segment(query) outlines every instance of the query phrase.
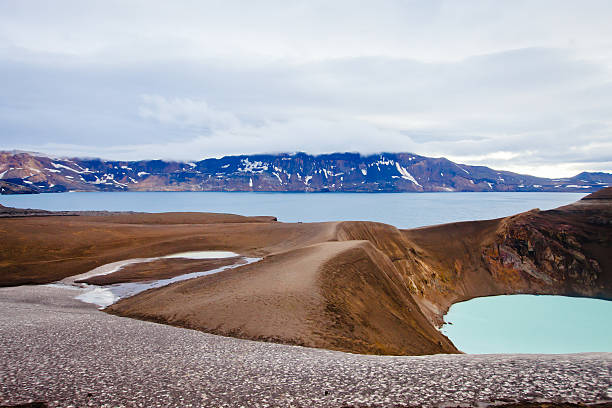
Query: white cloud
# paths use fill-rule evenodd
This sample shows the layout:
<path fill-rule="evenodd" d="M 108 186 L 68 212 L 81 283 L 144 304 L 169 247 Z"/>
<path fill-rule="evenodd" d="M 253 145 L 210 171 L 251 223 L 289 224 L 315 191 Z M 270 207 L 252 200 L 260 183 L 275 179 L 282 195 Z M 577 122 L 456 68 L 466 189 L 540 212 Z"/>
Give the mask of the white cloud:
<path fill-rule="evenodd" d="M 406 151 L 543 175 L 559 171 L 559 177 L 583 170 L 611 170 L 612 98 L 612 4 L 608 1 L 554 1 L 550 0 L 505 2 L 436 0 L 365 2 L 357 7 L 353 1 L 261 2 L 144 1 L 95 1 L 59 0 L 55 2 L 8 0 L 0 3 L 0 126 L 3 147 L 116 158 L 160 157 L 192 160 L 213 155 L 304 150 L 313 153 L 337 151 Z"/>
<path fill-rule="evenodd" d="M 97 57 L 109 63 L 104 57 L 110 55 L 120 58 L 119 63 L 129 60 L 155 60 L 177 57 L 193 60 L 231 56 L 240 59 L 256 57 L 307 61 L 366 56 L 384 56 L 396 58 L 411 58 L 424 61 L 456 61 L 466 57 L 528 47 L 575 48 L 587 57 L 602 57 L 601 47 L 610 47 L 612 32 L 609 22 L 612 6 L 608 0 L 584 0 L 578 6 L 572 1 L 547 0 L 529 1 L 515 1 L 505 4 L 483 0 L 457 2 L 453 0 L 409 1 L 388 0 L 356 3 L 350 0 L 295 2 L 272 0 L 250 2 L 227 0 L 223 2 L 186 0 L 169 2 L 146 0 L 123 1 L 117 0 L 95 0 L 84 2 L 77 0 L 37 1 L 5 0 L 0 6 L 2 18 L 2 43 L 37 52 Z"/>
<path fill-rule="evenodd" d="M 139 108 L 139 114 L 142 118 L 155 120 L 161 123 L 175 125 L 182 127 L 194 128 L 201 132 L 238 127 L 240 123 L 239 119 L 231 113 L 211 108 L 205 100 L 195 100 L 187 98 L 174 98 L 168 99 L 158 95 L 142 95 L 142 104 Z"/>

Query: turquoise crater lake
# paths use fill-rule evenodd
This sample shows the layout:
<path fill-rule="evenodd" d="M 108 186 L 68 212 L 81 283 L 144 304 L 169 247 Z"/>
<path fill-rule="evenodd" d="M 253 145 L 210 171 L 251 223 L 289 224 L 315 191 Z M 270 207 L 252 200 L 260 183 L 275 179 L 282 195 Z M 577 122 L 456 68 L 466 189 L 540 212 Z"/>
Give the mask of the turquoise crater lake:
<path fill-rule="evenodd" d="M 477 354 L 500 353 L 553 353 L 612 352 L 612 302 L 604 300 L 558 296 L 516 295 L 505 295 L 478 298 L 452 305 L 444 320 L 450 323 L 443 326 L 442 332 L 450 338 L 458 349 L 464 352 Z"/>
<path fill-rule="evenodd" d="M 327 193 L 319 194 L 283 193 L 167 192 L 130 192 L 104 193 L 103 192 L 0 196 L 0 203 L 6 206 L 52 210 L 96 210 L 153 212 L 186 211 L 218 212 L 248 215 L 272 215 L 284 222 L 308 222 L 350 220 L 359 220 L 383 222 L 401 228 L 411 228 L 451 222 L 494 218 L 508 216 L 535 208 L 550 209 L 577 201 L 587 194 L 573 193 L 427 193 L 411 194 Z M 454 305 L 445 319 L 453 323 L 442 329 L 460 350 L 470 353 L 563 353 L 612 350 L 612 302 L 600 300 L 571 298 L 558 296 L 534 296 L 515 295 L 480 298 Z"/>

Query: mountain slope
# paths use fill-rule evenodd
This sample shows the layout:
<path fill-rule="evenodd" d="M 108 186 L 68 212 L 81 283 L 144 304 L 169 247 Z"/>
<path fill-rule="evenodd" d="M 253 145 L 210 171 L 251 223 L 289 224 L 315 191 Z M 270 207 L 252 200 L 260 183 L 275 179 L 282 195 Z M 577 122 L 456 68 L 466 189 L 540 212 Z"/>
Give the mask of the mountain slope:
<path fill-rule="evenodd" d="M 444 158 L 430 158 L 407 153 L 387 153 L 365 156 L 354 153 L 338 153 L 314 156 L 303 153 L 290 154 L 229 156 L 218 159 L 207 159 L 192 163 L 170 162 L 159 160 L 137 161 L 105 161 L 98 159 L 56 159 L 36 154 L 0 152 L 0 181 L 6 186 L 0 191 L 4 194 L 34 192 L 94 191 L 276 191 L 299 192 L 399 192 L 472 191 L 542 191 L 591 192 L 612 184 L 612 173 L 582 173 L 572 178 L 550 179 L 494 170 L 487 167 L 458 164 Z"/>

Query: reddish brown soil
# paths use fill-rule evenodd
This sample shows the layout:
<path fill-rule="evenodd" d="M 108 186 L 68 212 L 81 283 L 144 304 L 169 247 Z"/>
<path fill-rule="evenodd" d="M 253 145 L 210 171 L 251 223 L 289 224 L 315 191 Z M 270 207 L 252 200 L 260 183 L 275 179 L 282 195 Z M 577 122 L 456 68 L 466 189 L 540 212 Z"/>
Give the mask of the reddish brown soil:
<path fill-rule="evenodd" d="M 408 292 L 401 287 L 401 280 L 390 261 L 367 241 L 322 242 L 320 243 L 269 256 L 260 262 L 197 279 L 182 282 L 126 299 L 108 308 L 108 312 L 202 330 L 218 334 L 370 354 L 424 354 L 457 352 L 453 345 L 427 322 Z"/>
<path fill-rule="evenodd" d="M 88 217 L 38 217 L 0 220 L 0 230 L 6 238 L 0 250 L 0 285 L 47 282 L 85 272 L 105 263 L 136 257 L 150 257 L 191 250 L 228 250 L 247 255 L 265 256 L 261 262 L 147 291 L 119 302 L 106 309 L 110 313 L 166 323 L 224 335 L 363 353 L 401 354 L 457 353 L 457 349 L 436 328 L 450 304 L 479 296 L 519 293 L 555 294 L 612 299 L 612 199 L 585 200 L 550 211 L 532 211 L 496 220 L 455 223 L 403 231 L 389 225 L 369 222 L 351 222 L 304 224 L 283 224 L 270 219 L 204 214 L 146 214 Z M 131 272 L 141 279 L 158 274 L 161 267 Z"/>
<path fill-rule="evenodd" d="M 161 259 L 149 262 L 138 263 L 126 265 L 118 271 L 110 274 L 94 276 L 86 279 L 74 281 L 78 283 L 86 283 L 96 285 L 106 285 L 129 282 L 139 282 L 166 279 L 185 274 L 208 271 L 230 265 L 244 263 L 243 259 L 236 257 L 231 258 L 213 259 L 191 259 L 177 258 Z"/>
<path fill-rule="evenodd" d="M 25 217 L 0 219 L 0 233 L 3 239 L 0 249 L 0 286 L 48 283 L 86 272 L 104 264 L 132 258 L 153 257 L 188 251 L 211 250 L 228 250 L 244 255 L 258 256 L 328 239 L 329 231 L 333 230 L 333 224 L 288 224 L 278 223 L 271 217 L 246 217 L 231 215 L 196 213 L 169 213 L 165 214 L 136 214 L 132 217 L 124 215 L 98 216 Z"/>
<path fill-rule="evenodd" d="M 582 198 L 582 200 L 588 200 L 599 199 L 612 200 L 612 188 L 605 188 L 590 194 L 585 197 Z"/>

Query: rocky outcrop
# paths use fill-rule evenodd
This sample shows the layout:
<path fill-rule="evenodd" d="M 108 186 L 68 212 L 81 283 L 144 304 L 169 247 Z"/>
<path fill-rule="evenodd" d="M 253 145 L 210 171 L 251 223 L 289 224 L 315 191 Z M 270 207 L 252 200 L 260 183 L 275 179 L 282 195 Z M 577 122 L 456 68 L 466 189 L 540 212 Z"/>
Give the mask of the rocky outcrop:
<path fill-rule="evenodd" d="M 598 284 L 603 271 L 597 258 L 590 255 L 585 247 L 587 238 L 583 229 L 564 214 L 553 213 L 541 214 L 538 210 L 505 220 L 495 242 L 483 249 L 483 259 L 488 270 L 498 281 L 505 282 L 508 287 L 523 291 L 546 293 L 553 287 L 561 289 L 568 295 L 605 296 L 600 291 L 603 287 Z M 593 234 L 596 227 L 589 230 L 589 235 Z"/>
<path fill-rule="evenodd" d="M 417 299 L 434 324 L 440 324 L 449 306 L 453 303 L 481 296 L 522 293 L 531 294 L 549 294 L 592 297 L 612 300 L 612 200 L 607 199 L 612 189 L 607 188 L 574 204 L 547 211 L 534 210 L 502 219 L 450 224 L 404 231 L 405 237 L 419 248 L 405 270 L 415 283 Z"/>
<path fill-rule="evenodd" d="M 354 153 L 338 153 L 314 156 L 303 153 L 270 155 L 230 156 L 187 163 L 157 160 L 137 161 L 110 161 L 95 159 L 61 159 L 26 153 L 0 152 L 0 181 L 20 188 L 0 188 L 4 194 L 20 192 L 111 191 L 280 191 L 303 192 L 422 192 L 483 191 L 546 191 L 591 192 L 612 184 L 612 173 L 582 173 L 572 178 L 560 179 L 548 179 L 495 170 L 486 167 L 458 164 L 443 158 L 431 158 L 408 153 L 387 153 L 365 156 Z"/>
<path fill-rule="evenodd" d="M 0 194 L 36 194 L 40 192 L 38 190 L 19 183 L 19 180 L 17 183 L 13 183 L 1 180 L 0 181 Z M 23 183 L 23 181 L 20 182 Z"/>

